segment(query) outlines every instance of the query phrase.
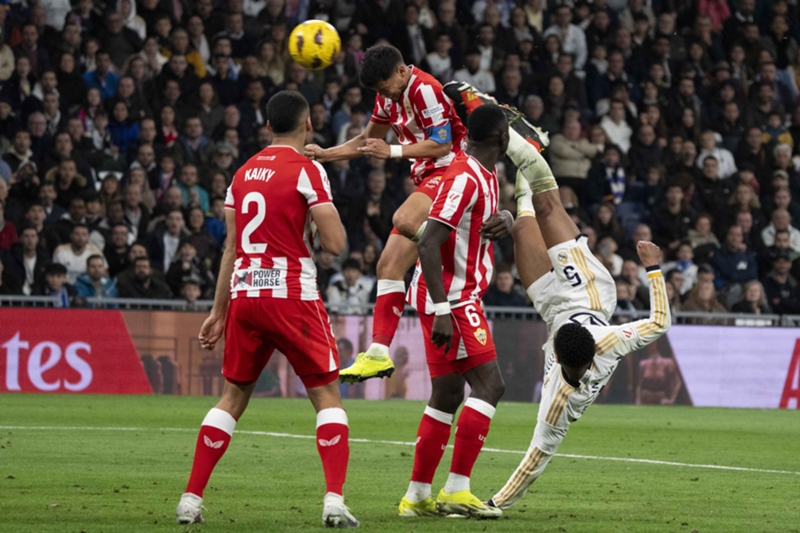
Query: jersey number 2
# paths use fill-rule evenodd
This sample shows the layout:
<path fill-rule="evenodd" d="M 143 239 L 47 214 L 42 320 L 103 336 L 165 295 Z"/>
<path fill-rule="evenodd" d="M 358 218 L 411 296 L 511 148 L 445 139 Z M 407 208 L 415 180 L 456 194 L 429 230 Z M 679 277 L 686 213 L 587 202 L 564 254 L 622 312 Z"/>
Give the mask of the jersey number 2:
<path fill-rule="evenodd" d="M 242 249 L 247 254 L 261 254 L 265 252 L 267 248 L 267 243 L 252 243 L 250 237 L 255 230 L 261 225 L 264 220 L 266 213 L 266 204 L 264 196 L 260 193 L 256 192 L 250 192 L 244 198 L 242 207 L 242 211 L 245 215 L 249 213 L 249 207 L 251 203 L 256 204 L 256 211 L 255 215 L 245 227 L 242 233 Z"/>
<path fill-rule="evenodd" d="M 580 276 L 573 266 L 569 265 L 564 267 L 563 271 L 565 276 L 568 281 L 572 282 L 571 285 L 572 287 L 576 287 L 580 285 L 582 281 Z"/>

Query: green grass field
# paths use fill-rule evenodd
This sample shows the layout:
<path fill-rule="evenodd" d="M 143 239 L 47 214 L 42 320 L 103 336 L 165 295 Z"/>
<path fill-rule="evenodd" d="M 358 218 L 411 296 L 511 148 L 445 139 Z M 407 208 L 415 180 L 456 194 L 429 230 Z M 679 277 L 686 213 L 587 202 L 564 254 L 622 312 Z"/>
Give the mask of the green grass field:
<path fill-rule="evenodd" d="M 594 406 L 573 426 L 559 452 L 574 455 L 644 459 L 669 462 L 784 471 L 789 473 L 745 471 L 557 456 L 521 503 L 495 522 L 448 519 L 406 519 L 396 516 L 396 506 L 405 491 L 413 460 L 412 446 L 377 442 L 352 442 L 346 500 L 365 531 L 636 532 L 799 532 L 800 523 L 800 411 L 737 410 L 617 406 Z M 215 398 L 2 395 L 0 405 L 0 532 L 136 532 L 173 531 L 238 532 L 266 531 L 287 532 L 320 530 L 323 480 L 314 439 L 249 433 L 235 435 L 205 494 L 205 525 L 182 529 L 174 524 L 174 509 L 189 474 L 197 426 Z M 423 405 L 418 402 L 379 402 L 348 401 L 352 439 L 413 442 Z M 314 417 L 310 403 L 298 400 L 255 399 L 237 427 L 238 431 L 314 435 Z M 485 446 L 508 451 L 525 451 L 537 416 L 535 404 L 500 404 Z M 486 499 L 502 486 L 521 458 L 521 454 L 486 450 L 479 459 L 472 478 L 473 493 Z M 434 484 L 435 493 L 442 487 L 451 452 L 447 452 Z"/>

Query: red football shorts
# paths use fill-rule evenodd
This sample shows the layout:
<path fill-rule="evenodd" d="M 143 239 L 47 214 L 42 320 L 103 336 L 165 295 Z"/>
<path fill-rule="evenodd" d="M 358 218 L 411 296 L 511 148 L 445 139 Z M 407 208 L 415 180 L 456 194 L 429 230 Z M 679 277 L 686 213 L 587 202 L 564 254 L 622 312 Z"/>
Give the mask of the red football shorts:
<path fill-rule="evenodd" d="M 239 383 L 248 383 L 256 381 L 276 349 L 284 354 L 296 373 L 307 388 L 321 387 L 339 378 L 339 355 L 327 312 L 320 300 L 310 301 L 287 299 L 238 297 L 230 301 L 226 322 L 226 340 L 222 372 L 226 379 Z"/>
<path fill-rule="evenodd" d="M 487 322 L 482 308 L 476 304 L 468 304 L 452 310 L 450 317 L 453 325 L 453 337 L 450 350 L 445 353 L 445 346 L 437 347 L 430 340 L 435 315 L 419 314 L 420 320 L 423 332 L 426 350 L 426 357 L 431 378 L 454 373 L 463 374 L 469 370 L 487 362 L 496 360 L 496 351 L 490 328 Z"/>
<path fill-rule="evenodd" d="M 442 175 L 437 175 L 431 177 L 425 178 L 419 186 L 415 189 L 414 193 L 420 193 L 424 194 L 430 198 L 432 203 L 436 199 L 441 183 Z M 390 234 L 400 235 L 400 232 L 394 226 Z"/>

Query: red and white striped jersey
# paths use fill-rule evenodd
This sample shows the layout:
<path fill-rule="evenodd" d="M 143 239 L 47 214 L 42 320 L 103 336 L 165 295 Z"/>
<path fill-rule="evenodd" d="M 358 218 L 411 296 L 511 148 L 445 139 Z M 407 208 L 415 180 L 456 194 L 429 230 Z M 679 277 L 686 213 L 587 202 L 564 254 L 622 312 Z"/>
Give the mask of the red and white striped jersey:
<path fill-rule="evenodd" d="M 265 297 L 302 300 L 319 300 L 313 250 L 311 207 L 333 202 L 327 173 L 320 164 L 309 160 L 289 146 L 270 146 L 249 159 L 235 174 L 227 193 L 225 208 L 234 210 L 236 223 L 236 257 L 231 282 L 232 297 Z"/>
<path fill-rule="evenodd" d="M 493 244 L 480 235 L 481 225 L 493 214 L 497 212 L 498 200 L 498 184 L 495 170 L 488 171 L 474 158 L 463 153 L 458 156 L 444 175 L 438 195 L 431 208 L 429 218 L 451 226 L 453 230 L 441 248 L 444 286 L 449 303 L 454 307 L 480 301 L 486 291 L 491 280 L 494 266 Z M 433 303 L 426 288 L 419 261 L 407 295 L 407 302 L 419 312 L 429 314 L 434 312 Z"/>
<path fill-rule="evenodd" d="M 466 130 L 455 110 L 452 100 L 444 94 L 442 86 L 433 76 L 411 65 L 412 75 L 399 103 L 377 95 L 371 121 L 380 124 L 389 124 L 402 145 L 418 143 L 430 139 L 442 144 L 452 142 L 452 148 L 449 154 L 438 159 L 415 159 L 410 172 L 415 185 L 420 185 L 426 178 L 441 175 L 443 171 L 466 146 Z"/>

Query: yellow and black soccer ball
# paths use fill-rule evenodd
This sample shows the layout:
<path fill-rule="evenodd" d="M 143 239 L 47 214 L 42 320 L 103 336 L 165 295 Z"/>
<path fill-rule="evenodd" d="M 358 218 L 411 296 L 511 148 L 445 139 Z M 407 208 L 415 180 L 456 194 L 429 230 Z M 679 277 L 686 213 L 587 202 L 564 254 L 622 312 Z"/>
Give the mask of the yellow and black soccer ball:
<path fill-rule="evenodd" d="M 290 54 L 295 62 L 310 70 L 320 70 L 329 66 L 341 50 L 341 39 L 336 29 L 329 23 L 319 20 L 310 20 L 300 24 L 294 28 L 290 35 L 288 44 Z"/>

